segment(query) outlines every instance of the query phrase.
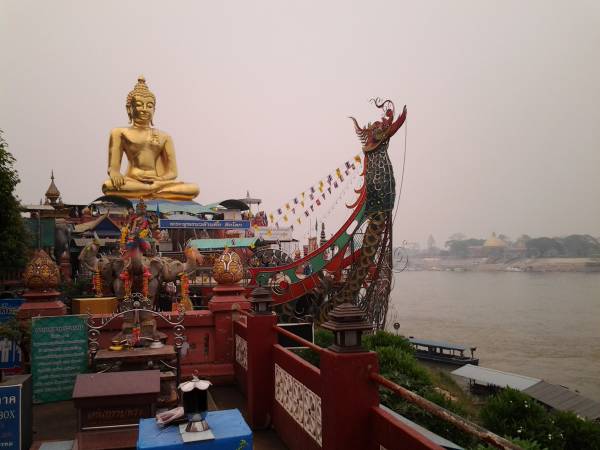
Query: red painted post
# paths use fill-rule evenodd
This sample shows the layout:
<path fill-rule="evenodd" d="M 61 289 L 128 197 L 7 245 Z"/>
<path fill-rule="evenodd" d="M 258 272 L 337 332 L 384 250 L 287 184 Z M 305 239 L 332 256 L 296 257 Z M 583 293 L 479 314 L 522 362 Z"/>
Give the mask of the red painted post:
<path fill-rule="evenodd" d="M 320 366 L 322 381 L 322 417 L 323 449 L 349 449 L 364 450 L 372 447 L 372 439 L 370 427 L 370 418 L 371 408 L 379 405 L 378 387 L 369 379 L 369 373 L 378 371 L 378 363 L 376 354 L 372 352 L 340 353 L 328 350 L 321 352 L 320 361 Z"/>
<path fill-rule="evenodd" d="M 239 314 L 237 310 L 247 310 L 251 306 L 244 296 L 245 288 L 239 285 L 220 285 L 213 289 L 213 297 L 208 303 L 209 311 L 214 315 L 214 325 L 215 329 L 214 336 L 214 362 L 217 363 L 231 365 L 227 372 L 227 376 L 222 380 L 232 382 L 234 377 L 233 373 L 234 351 L 233 328 L 233 316 Z"/>
<path fill-rule="evenodd" d="M 335 307 L 329 314 L 329 320 L 322 325 L 325 329 L 331 330 L 334 334 L 334 344 L 327 350 L 322 352 L 320 358 L 320 367 L 322 382 L 322 415 L 323 449 L 372 449 L 373 443 L 370 427 L 371 422 L 370 417 L 372 408 L 379 405 L 378 387 L 370 380 L 370 373 L 378 371 L 377 353 L 365 351 L 361 346 L 362 332 L 369 330 L 372 326 L 366 319 L 363 311 L 352 304 L 344 303 Z"/>
<path fill-rule="evenodd" d="M 271 301 L 270 294 L 261 294 L 261 290 L 266 291 L 262 288 L 258 288 L 253 291 L 253 297 L 251 301 L 253 305 L 253 309 L 247 317 L 247 418 L 251 429 L 258 429 L 267 428 L 271 422 L 271 412 L 274 400 L 274 376 L 273 347 L 277 342 L 277 333 L 273 328 L 277 323 L 277 317 L 267 305 Z M 258 303 L 264 305 L 259 307 Z"/>

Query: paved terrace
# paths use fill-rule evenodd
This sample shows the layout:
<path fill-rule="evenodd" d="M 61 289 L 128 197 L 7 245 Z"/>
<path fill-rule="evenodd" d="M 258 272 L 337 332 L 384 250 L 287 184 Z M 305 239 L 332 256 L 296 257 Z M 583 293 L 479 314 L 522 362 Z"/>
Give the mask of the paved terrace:
<path fill-rule="evenodd" d="M 74 441 L 77 430 L 77 421 L 76 410 L 72 400 L 39 405 L 34 405 L 33 414 L 34 444 L 31 450 L 37 450 L 39 445 L 35 442 L 52 440 L 61 441 Z M 246 412 L 246 400 L 235 386 L 217 386 L 210 389 L 209 410 L 239 409 L 247 421 Z M 283 450 L 288 449 L 281 441 L 273 429 L 253 431 L 254 450 Z M 98 442 L 98 450 L 104 449 L 102 442 Z M 78 448 L 74 446 L 74 450 Z"/>

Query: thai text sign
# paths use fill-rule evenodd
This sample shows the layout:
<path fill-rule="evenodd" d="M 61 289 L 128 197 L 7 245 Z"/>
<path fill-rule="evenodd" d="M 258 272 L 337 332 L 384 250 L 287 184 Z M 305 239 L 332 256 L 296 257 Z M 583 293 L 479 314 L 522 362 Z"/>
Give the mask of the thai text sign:
<path fill-rule="evenodd" d="M 250 229 L 250 221 L 246 220 L 181 220 L 159 219 L 159 229 Z"/>
<path fill-rule="evenodd" d="M 21 350 L 16 342 L 10 341 L 8 338 L 0 339 L 0 369 L 8 369 L 20 367 L 21 363 Z M 18 309 L 24 301 L 23 299 L 2 299 L 0 302 L 0 324 L 7 321 L 14 317 Z"/>
<path fill-rule="evenodd" d="M 21 400 L 21 385 L 14 385 L 12 386 L 4 386 L 0 387 L 0 448 L 8 448 L 16 450 L 21 450 L 20 408 Z"/>
<path fill-rule="evenodd" d="M 87 329 L 84 315 L 72 316 L 44 317 L 32 318 L 32 334 L 31 338 L 32 346 L 32 361 L 33 391 L 34 403 L 41 403 L 65 400 L 71 399 L 73 388 L 77 374 L 85 372 L 87 368 L 88 350 Z"/>
<path fill-rule="evenodd" d="M 290 241 L 293 239 L 292 230 L 291 228 L 280 228 L 262 227 L 258 227 L 255 231 L 255 236 L 263 240 L 268 241 Z"/>

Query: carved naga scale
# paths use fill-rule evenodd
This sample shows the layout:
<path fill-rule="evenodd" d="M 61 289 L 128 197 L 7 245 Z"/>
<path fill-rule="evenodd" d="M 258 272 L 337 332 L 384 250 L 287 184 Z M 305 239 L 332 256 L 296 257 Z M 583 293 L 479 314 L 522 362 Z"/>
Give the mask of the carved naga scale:
<path fill-rule="evenodd" d="M 353 265 L 344 285 L 328 306 L 327 310 L 331 310 L 336 305 L 347 302 L 356 304 L 366 310 L 368 316 L 377 327 L 383 326 L 387 312 L 387 303 L 391 286 L 391 250 L 392 212 L 395 202 L 395 180 L 392 165 L 387 152 L 390 139 L 405 122 L 407 111 L 405 106 L 401 115 L 394 121 L 395 110 L 394 105 L 390 100 L 380 101 L 375 98 L 374 103 L 376 107 L 383 110 L 382 120 L 361 128 L 352 116 L 357 135 L 363 145 L 362 149 L 365 154 L 364 175 L 366 194 L 365 216 L 368 223 L 362 242 L 359 258 Z M 359 295 L 368 277 L 372 278 L 364 296 Z"/>

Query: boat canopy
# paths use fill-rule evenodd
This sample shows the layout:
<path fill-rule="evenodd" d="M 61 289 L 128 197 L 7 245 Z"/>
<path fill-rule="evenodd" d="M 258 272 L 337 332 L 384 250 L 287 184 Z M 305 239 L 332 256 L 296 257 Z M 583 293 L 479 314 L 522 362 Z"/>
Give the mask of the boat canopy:
<path fill-rule="evenodd" d="M 530 377 L 483 367 L 468 364 L 450 372 L 453 374 L 476 381 L 479 384 L 497 386 L 503 388 L 509 387 L 517 390 L 522 391 L 540 382 L 540 379 Z"/>
<path fill-rule="evenodd" d="M 450 343 L 446 342 L 426 339 L 421 339 L 410 337 L 409 340 L 413 345 L 416 345 L 430 347 L 435 347 L 443 349 L 462 351 L 468 350 L 470 348 L 463 345 Z"/>

